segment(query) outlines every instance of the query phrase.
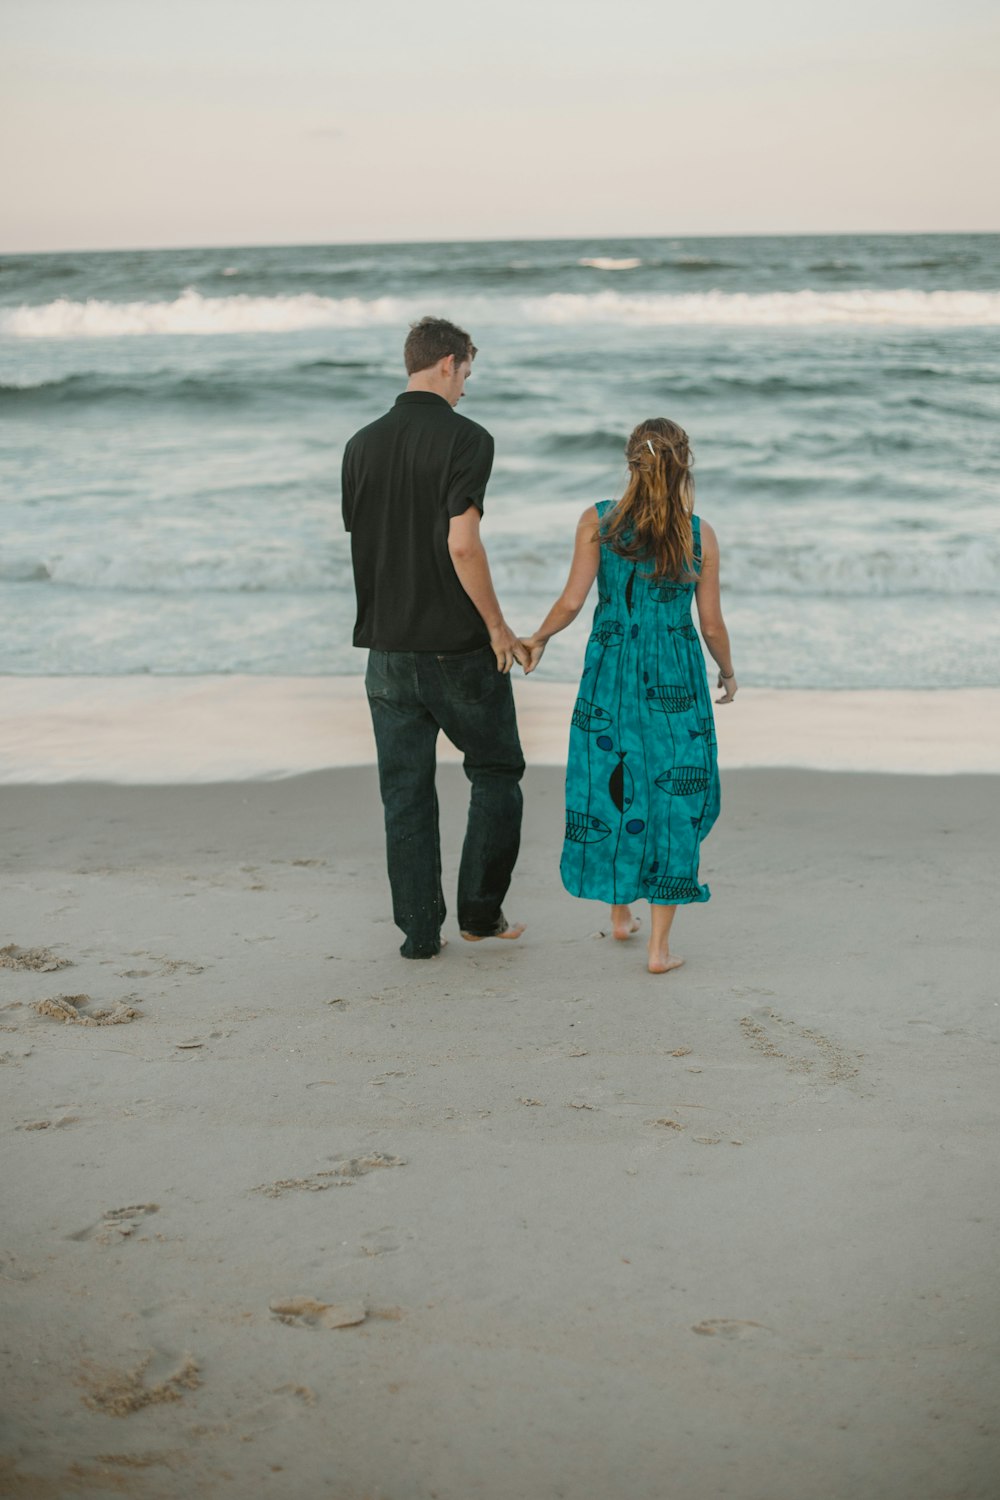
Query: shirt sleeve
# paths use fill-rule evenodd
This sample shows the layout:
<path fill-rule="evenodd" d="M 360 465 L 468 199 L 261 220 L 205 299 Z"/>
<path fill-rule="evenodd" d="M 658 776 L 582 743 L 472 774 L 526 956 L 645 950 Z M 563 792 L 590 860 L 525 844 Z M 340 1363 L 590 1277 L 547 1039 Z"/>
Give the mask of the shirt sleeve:
<path fill-rule="evenodd" d="M 448 482 L 447 499 L 447 512 L 450 517 L 462 516 L 472 504 L 482 513 L 484 509 L 485 490 L 491 473 L 494 454 L 494 442 L 492 436 L 482 428 L 475 428 L 463 444 L 458 447 Z"/>
<path fill-rule="evenodd" d="M 342 499 L 342 512 L 345 530 L 351 532 L 354 507 L 354 496 L 353 479 L 351 471 L 351 446 L 349 442 L 345 448 L 341 469 Z"/>

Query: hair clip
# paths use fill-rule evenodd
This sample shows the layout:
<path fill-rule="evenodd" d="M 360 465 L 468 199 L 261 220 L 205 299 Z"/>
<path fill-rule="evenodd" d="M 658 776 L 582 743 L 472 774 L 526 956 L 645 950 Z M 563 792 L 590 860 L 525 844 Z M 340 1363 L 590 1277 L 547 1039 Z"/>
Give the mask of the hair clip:
<path fill-rule="evenodd" d="M 655 451 L 652 444 L 651 440 L 647 438 L 646 441 L 647 446 L 651 454 L 655 457 Z"/>

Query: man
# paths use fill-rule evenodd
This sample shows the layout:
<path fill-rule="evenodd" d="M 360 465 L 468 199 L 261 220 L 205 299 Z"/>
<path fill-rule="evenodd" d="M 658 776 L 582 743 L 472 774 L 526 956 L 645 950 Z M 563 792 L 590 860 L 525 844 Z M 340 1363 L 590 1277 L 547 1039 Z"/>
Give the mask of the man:
<path fill-rule="evenodd" d="M 474 941 L 487 937 L 518 938 L 525 928 L 508 924 L 501 909 L 519 849 L 522 803 L 520 781 L 524 769 L 509 674 L 514 661 L 525 662 L 525 651 L 503 618 L 478 530 L 495 447 L 489 432 L 456 412 L 476 351 L 467 333 L 443 319 L 425 318 L 412 326 L 403 349 L 409 384 L 389 412 L 351 437 L 345 450 L 342 473 L 343 516 L 351 541 L 357 603 L 354 645 L 369 648 L 366 683 L 376 742 L 394 920 L 406 938 L 400 950 L 405 958 L 430 958 L 439 954 L 444 916 L 435 774 L 437 736 L 442 729 L 464 755 L 464 769 L 472 789 L 458 885 L 458 919 L 463 938 Z"/>

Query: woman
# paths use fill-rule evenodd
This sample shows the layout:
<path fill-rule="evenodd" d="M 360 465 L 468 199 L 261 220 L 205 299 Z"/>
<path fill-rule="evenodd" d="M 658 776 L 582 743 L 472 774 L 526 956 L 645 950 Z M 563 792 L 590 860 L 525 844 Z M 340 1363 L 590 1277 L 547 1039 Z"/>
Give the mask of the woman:
<path fill-rule="evenodd" d="M 683 960 L 670 952 L 669 937 L 677 906 L 709 900 L 709 888 L 698 881 L 699 847 L 718 817 L 720 798 L 712 704 L 701 647 L 689 611 L 694 597 L 702 636 L 719 669 L 720 704 L 733 702 L 737 689 L 719 591 L 719 549 L 714 530 L 693 514 L 694 486 L 689 438 L 676 423 L 659 417 L 637 425 L 625 446 L 630 479 L 620 500 L 591 506 L 580 519 L 568 583 L 536 633 L 524 642 L 531 656 L 525 671 L 534 671 L 551 636 L 569 625 L 580 612 L 596 575 L 599 595 L 572 723 L 568 756 L 566 834 L 560 870 L 565 887 L 576 896 L 610 902 L 613 937 L 624 941 L 639 928 L 629 904 L 644 897 L 652 906 L 647 968 L 658 975 L 679 967 Z"/>

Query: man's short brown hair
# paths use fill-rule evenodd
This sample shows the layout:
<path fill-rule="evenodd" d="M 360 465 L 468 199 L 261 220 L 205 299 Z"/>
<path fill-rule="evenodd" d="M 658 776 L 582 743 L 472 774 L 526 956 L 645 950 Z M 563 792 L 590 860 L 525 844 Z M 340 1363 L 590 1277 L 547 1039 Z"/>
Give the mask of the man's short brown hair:
<path fill-rule="evenodd" d="M 427 316 L 412 324 L 404 346 L 404 361 L 407 374 L 411 375 L 432 367 L 449 355 L 453 355 L 457 364 L 474 359 L 477 350 L 468 333 L 447 320 Z"/>

